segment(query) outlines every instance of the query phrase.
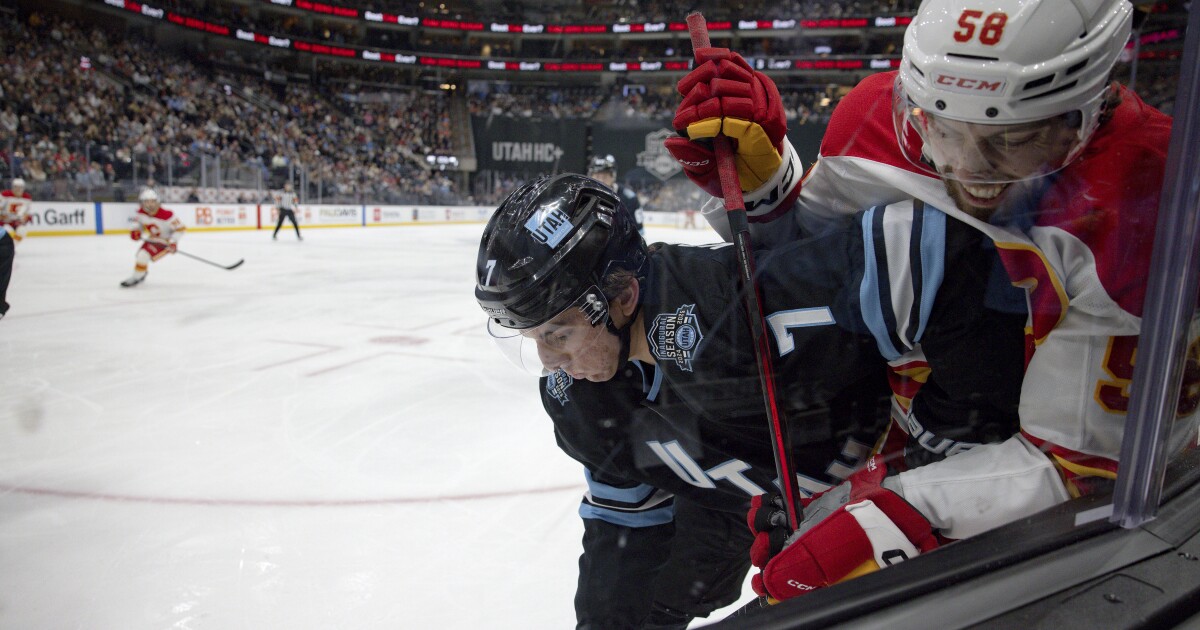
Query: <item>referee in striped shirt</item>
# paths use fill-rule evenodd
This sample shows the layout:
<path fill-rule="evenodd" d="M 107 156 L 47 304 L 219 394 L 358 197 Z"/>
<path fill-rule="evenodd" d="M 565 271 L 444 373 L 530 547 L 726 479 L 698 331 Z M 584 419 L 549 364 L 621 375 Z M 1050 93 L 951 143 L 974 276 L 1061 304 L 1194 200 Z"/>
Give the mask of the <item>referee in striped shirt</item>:
<path fill-rule="evenodd" d="M 285 218 L 290 220 L 296 232 L 297 240 L 303 241 L 298 225 L 295 214 L 295 210 L 298 203 L 298 198 L 293 189 L 292 182 L 285 182 L 283 191 L 274 195 L 276 208 L 278 212 L 278 218 L 272 238 L 276 241 L 278 232 L 283 224 Z"/>

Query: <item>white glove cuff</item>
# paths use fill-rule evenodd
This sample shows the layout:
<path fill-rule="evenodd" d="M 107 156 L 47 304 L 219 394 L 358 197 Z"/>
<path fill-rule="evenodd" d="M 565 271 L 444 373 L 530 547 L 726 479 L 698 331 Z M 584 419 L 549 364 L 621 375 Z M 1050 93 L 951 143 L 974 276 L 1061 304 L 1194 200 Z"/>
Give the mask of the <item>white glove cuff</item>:
<path fill-rule="evenodd" d="M 895 564 L 901 561 L 917 557 L 921 553 L 899 529 L 891 519 L 870 500 L 864 500 L 858 503 L 847 505 L 845 509 L 847 513 L 854 517 L 870 542 L 875 560 L 881 568 Z"/>
<path fill-rule="evenodd" d="M 771 216 L 781 205 L 793 203 L 803 174 L 803 165 L 786 136 L 783 141 L 782 162 L 772 177 L 759 187 L 743 194 L 748 218 Z"/>

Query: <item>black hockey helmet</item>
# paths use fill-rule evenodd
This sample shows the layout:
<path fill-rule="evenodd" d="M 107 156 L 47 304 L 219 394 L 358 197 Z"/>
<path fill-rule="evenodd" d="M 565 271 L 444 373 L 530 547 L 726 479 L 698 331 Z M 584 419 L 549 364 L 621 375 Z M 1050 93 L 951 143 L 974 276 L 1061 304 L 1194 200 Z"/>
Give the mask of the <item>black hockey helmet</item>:
<path fill-rule="evenodd" d="M 616 159 L 611 155 L 599 155 L 593 157 L 589 163 L 587 174 L 590 176 L 602 172 L 611 172 L 615 178 L 617 170 Z"/>
<path fill-rule="evenodd" d="M 607 298 L 602 294 L 605 277 L 614 269 L 625 269 L 640 277 L 648 259 L 646 245 L 614 193 L 601 183 L 577 173 L 539 177 L 512 192 L 501 204 L 484 229 L 477 260 L 475 297 L 493 324 L 517 331 L 538 327 L 574 305 L 581 307 L 592 325 L 609 324 Z"/>

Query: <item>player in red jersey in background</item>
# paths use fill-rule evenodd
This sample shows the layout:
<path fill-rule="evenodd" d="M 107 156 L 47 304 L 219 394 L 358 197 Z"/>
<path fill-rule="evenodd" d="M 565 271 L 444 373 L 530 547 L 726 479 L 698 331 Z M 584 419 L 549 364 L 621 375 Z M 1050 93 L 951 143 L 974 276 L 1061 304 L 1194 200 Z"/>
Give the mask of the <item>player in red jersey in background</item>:
<path fill-rule="evenodd" d="M 31 210 L 32 198 L 29 192 L 25 191 L 25 181 L 21 178 L 14 178 L 11 183 L 11 188 L 0 192 L 0 223 L 13 239 L 14 244 L 19 244 L 25 237 L 28 225 L 32 220 Z"/>
<path fill-rule="evenodd" d="M 32 199 L 30 194 L 25 191 L 25 181 L 20 178 L 14 178 L 11 183 L 11 188 L 0 192 L 0 318 L 4 317 L 10 306 L 6 300 L 15 254 L 15 245 L 24 239 L 27 224 L 32 220 L 30 212 Z"/>
<path fill-rule="evenodd" d="M 158 196 L 152 189 L 146 188 L 139 196 L 140 207 L 131 220 L 137 224 L 131 231 L 131 238 L 136 241 L 141 240 L 143 244 L 136 253 L 134 274 L 120 283 L 122 287 L 132 287 L 144 281 L 150 261 L 156 261 L 169 254 L 175 253 L 178 241 L 185 229 L 184 225 L 171 211 L 161 207 Z"/>
<path fill-rule="evenodd" d="M 696 51 L 702 63 L 678 84 L 683 98 L 674 123 L 681 136 L 666 143 L 692 180 L 718 198 L 721 190 L 709 139 L 721 132 L 737 141 L 739 175 L 757 244 L 770 246 L 819 228 L 822 219 L 915 197 L 982 231 L 995 247 L 996 263 L 988 289 L 994 309 L 1027 314 L 1026 374 L 1020 398 L 1021 433 L 1002 443 L 977 446 L 948 458 L 941 427 L 930 426 L 899 397 L 893 409 L 893 434 L 905 431 L 904 457 L 870 467 L 805 510 L 804 522 L 782 550 L 768 543 L 773 502 L 760 502 L 750 518 L 762 544 L 754 562 L 766 567 L 755 588 L 778 599 L 792 597 L 884 564 L 901 544 L 871 538 L 873 524 L 856 520 L 854 507 L 869 501 L 882 508 L 900 498 L 918 509 L 942 536 L 960 539 L 1030 515 L 1038 504 L 1105 490 L 1116 474 L 1172 120 L 1109 78 L 1130 33 L 1133 8 L 1127 0 L 999 0 L 984 8 L 966 0 L 927 0 L 907 30 L 900 69 L 866 78 L 840 102 L 829 124 L 818 160 L 806 175 L 787 139 L 781 98 L 768 77 L 752 70 L 738 54 L 715 48 Z M 1175 453 L 1196 433 L 1196 405 L 1183 405 L 1169 447 Z M 720 204 L 710 201 L 705 216 L 729 238 Z M 1200 344 L 1200 323 L 1192 322 L 1192 357 Z M 897 366 L 920 381 L 921 364 Z"/>

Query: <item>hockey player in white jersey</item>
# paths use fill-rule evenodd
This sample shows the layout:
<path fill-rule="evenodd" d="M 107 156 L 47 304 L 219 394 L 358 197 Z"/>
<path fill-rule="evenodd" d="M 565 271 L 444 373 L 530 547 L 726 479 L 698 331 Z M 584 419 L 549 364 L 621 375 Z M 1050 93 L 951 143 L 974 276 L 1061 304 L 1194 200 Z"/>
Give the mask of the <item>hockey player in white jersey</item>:
<path fill-rule="evenodd" d="M 4 230 L 8 232 L 12 239 L 14 244 L 18 244 L 25 238 L 27 231 L 27 226 L 32 220 L 31 210 L 32 198 L 29 192 L 25 191 L 25 181 L 21 178 L 14 178 L 11 183 L 11 188 L 0 192 L 0 224 Z"/>
<path fill-rule="evenodd" d="M 143 241 L 136 254 L 134 274 L 120 283 L 122 287 L 132 287 L 144 281 L 151 261 L 156 261 L 169 254 L 175 253 L 178 241 L 185 230 L 185 225 L 171 211 L 161 207 L 158 196 L 152 189 L 144 189 L 139 196 L 140 208 L 130 220 L 137 224 L 132 228 L 130 236 L 135 241 Z"/>
<path fill-rule="evenodd" d="M 786 139 L 782 104 L 773 82 L 727 49 L 700 49 L 696 55 L 704 61 L 678 84 L 684 97 L 674 122 L 681 135 L 666 144 L 692 180 L 717 197 L 720 191 L 710 138 L 721 132 L 737 141 L 739 177 L 757 244 L 791 239 L 816 225 L 817 220 L 915 196 L 989 235 L 998 260 L 989 288 L 996 301 L 1027 314 L 1027 369 L 1020 400 L 1021 433 L 1002 443 L 986 445 L 885 478 L 879 465 L 830 495 L 831 510 L 806 509 L 809 521 L 769 563 L 765 551 L 755 562 L 767 565 L 760 587 L 775 598 L 788 598 L 840 580 L 877 555 L 866 538 L 818 541 L 813 537 L 836 531 L 853 512 L 835 502 L 891 491 L 918 508 L 943 535 L 955 539 L 969 536 L 1032 514 L 1038 505 L 1105 490 L 1117 471 L 1171 121 L 1124 87 L 1110 83 L 1110 73 L 1131 32 L 1133 8 L 1127 0 L 998 0 L 985 9 L 963 0 L 926 0 L 906 32 L 900 70 L 869 76 L 842 99 L 828 126 L 819 158 L 806 175 Z M 1197 406 L 1182 400 L 1170 443 L 1172 453 L 1196 441 Z M 919 418 L 898 403 L 893 427 L 909 432 L 909 449 L 927 429 Z M 835 567 L 808 552 L 844 548 L 858 543 L 861 554 L 846 553 Z M 728 236 L 720 203 L 709 203 L 706 214 Z M 1192 322 L 1190 356 L 1200 355 L 1200 322 Z M 1185 381 L 1183 390 L 1194 397 L 1197 383 Z M 1195 379 L 1200 369 L 1188 369 L 1184 378 Z"/>

